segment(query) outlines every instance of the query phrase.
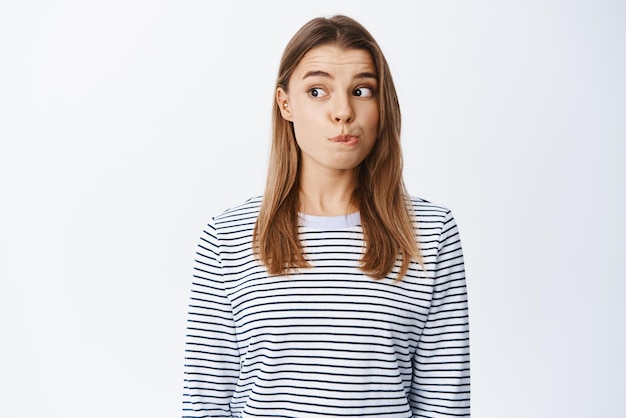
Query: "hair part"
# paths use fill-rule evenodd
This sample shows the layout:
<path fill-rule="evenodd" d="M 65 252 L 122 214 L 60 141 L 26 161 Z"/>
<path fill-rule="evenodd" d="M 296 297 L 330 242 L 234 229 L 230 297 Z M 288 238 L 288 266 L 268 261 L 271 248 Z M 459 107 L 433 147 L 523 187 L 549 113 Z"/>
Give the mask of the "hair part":
<path fill-rule="evenodd" d="M 378 78 L 379 122 L 378 137 L 371 152 L 359 166 L 356 173 L 356 186 L 352 199 L 359 209 L 365 242 L 365 250 L 361 262 L 361 270 L 379 280 L 389 275 L 400 257 L 401 265 L 396 278 L 401 279 L 406 273 L 412 259 L 423 265 L 413 221 L 411 203 L 402 178 L 403 162 L 400 142 L 401 114 L 395 87 L 385 58 L 379 46 L 370 33 L 360 24 L 347 16 L 339 15 L 329 18 L 314 18 L 299 29 L 286 46 L 279 67 L 276 87 L 288 91 L 290 77 L 305 54 L 316 47 L 332 44 L 344 49 L 356 49 L 369 51 L 376 68 Z M 278 275 L 285 274 L 294 269 L 310 267 L 305 257 L 298 232 L 299 186 L 300 152 L 296 142 L 292 123 L 283 118 L 276 100 L 274 100 L 272 116 L 272 139 L 265 191 L 253 234 L 253 250 L 255 255 L 266 267 L 270 274 Z"/>

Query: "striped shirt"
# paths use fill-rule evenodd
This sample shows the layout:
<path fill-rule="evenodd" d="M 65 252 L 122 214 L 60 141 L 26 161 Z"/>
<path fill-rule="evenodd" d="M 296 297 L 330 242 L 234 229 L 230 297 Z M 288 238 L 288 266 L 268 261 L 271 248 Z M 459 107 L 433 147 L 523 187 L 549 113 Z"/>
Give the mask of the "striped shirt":
<path fill-rule="evenodd" d="M 256 197 L 213 218 L 203 231 L 195 260 L 187 327 L 183 417 L 466 417 L 470 415 L 469 331 L 467 297 L 462 249 L 456 224 L 449 210 L 413 197 L 414 221 L 425 268 L 413 261 L 403 281 L 393 281 L 400 267 L 399 261 L 387 279 L 376 280 L 363 274 L 359 267 L 364 248 L 363 232 L 358 215 L 339 218 L 304 217 L 299 227 L 299 234 L 306 257 L 312 267 L 283 276 L 268 275 L 264 267 L 254 258 L 251 248 L 252 234 L 262 198 Z"/>

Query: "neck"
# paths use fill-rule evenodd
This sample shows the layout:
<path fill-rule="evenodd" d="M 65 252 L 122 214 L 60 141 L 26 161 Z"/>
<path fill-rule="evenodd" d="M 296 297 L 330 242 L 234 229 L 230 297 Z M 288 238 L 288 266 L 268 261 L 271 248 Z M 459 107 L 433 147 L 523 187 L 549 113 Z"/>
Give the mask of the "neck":
<path fill-rule="evenodd" d="M 306 214 L 320 216 L 333 216 L 344 215 L 358 211 L 358 209 L 353 199 L 353 194 L 355 186 L 354 173 L 345 173 L 336 176 L 318 177 L 311 179 L 302 176 L 300 180 L 299 200 L 300 202 L 299 211 Z"/>

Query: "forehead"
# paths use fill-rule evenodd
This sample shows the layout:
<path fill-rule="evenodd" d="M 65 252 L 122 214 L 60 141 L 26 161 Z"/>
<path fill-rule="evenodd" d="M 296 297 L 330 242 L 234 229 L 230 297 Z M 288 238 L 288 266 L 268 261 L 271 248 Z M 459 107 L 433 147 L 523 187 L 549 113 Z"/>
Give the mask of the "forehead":
<path fill-rule="evenodd" d="M 373 60 L 369 51 L 360 49 L 348 49 L 333 45 L 323 45 L 312 49 L 305 54 L 294 70 L 294 73 L 312 70 L 317 68 L 321 69 L 338 71 L 353 70 L 356 72 L 361 72 L 365 71 L 372 72 L 377 72 Z"/>

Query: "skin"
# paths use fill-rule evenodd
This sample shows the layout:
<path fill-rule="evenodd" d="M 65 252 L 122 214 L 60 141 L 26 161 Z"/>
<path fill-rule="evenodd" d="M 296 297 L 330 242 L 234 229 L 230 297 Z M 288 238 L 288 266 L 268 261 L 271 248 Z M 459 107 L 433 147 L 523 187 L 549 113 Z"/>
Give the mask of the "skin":
<path fill-rule="evenodd" d="M 368 51 L 355 49 L 344 49 L 334 45 L 323 45 L 309 51 L 297 65 L 288 83 L 288 91 L 278 87 L 276 97 L 283 118 L 293 123 L 296 139 L 301 151 L 300 179 L 302 212 L 314 215 L 331 216 L 344 214 L 359 209 L 351 206 L 351 199 L 355 184 L 356 167 L 370 154 L 377 138 L 379 114 L 376 67 Z"/>

